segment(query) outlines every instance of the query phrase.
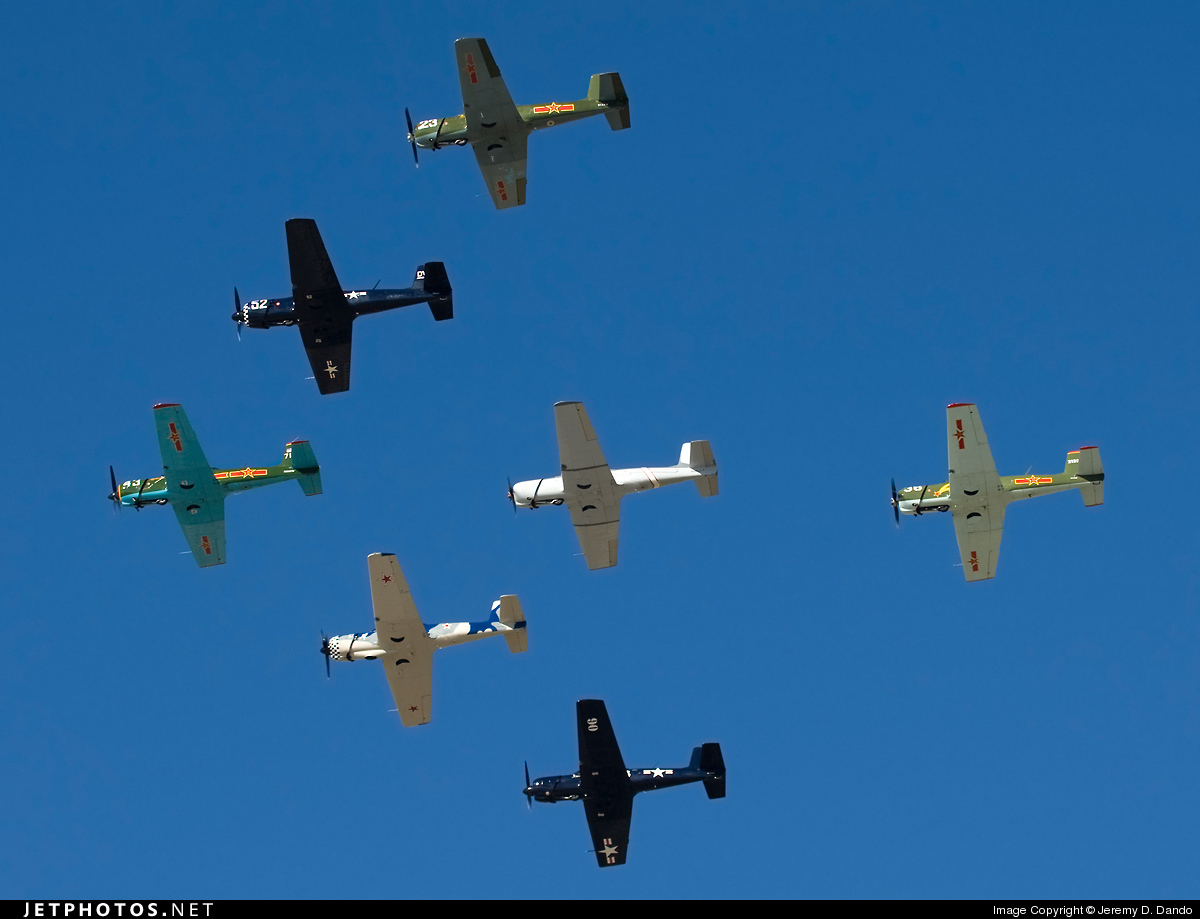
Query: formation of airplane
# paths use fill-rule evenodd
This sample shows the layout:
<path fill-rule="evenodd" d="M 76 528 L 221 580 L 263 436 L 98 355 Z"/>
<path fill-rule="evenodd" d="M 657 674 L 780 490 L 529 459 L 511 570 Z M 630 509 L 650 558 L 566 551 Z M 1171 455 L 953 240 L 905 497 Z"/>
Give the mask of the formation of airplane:
<path fill-rule="evenodd" d="M 593 570 L 615 566 L 617 562 L 620 503 L 624 495 L 686 481 L 693 481 L 702 497 L 711 497 L 718 493 L 717 465 L 708 441 L 694 441 L 683 444 L 678 465 L 666 467 L 644 467 L 614 470 L 609 467 L 583 404 L 579 402 L 559 402 L 554 405 L 561 474 L 554 477 L 523 481 L 509 487 L 508 496 L 514 507 L 534 509 L 546 505 L 566 504 L 589 569 Z"/>
<path fill-rule="evenodd" d="M 525 205 L 528 136 L 535 131 L 603 113 L 613 131 L 630 128 L 629 100 L 618 73 L 593 74 L 585 99 L 515 106 L 485 39 L 467 38 L 454 42 L 464 113 L 414 124 L 405 110 L 412 150 L 471 145 L 496 209 Z M 293 295 L 243 303 L 234 287 L 235 324 L 257 329 L 297 325 L 321 395 L 347 391 L 350 385 L 352 325 L 359 316 L 427 302 L 436 322 L 453 318 L 453 293 L 443 262 L 426 262 L 418 267 L 412 288 L 343 290 L 313 219 L 290 219 L 285 223 Z M 1006 510 L 1010 502 L 1072 489 L 1080 490 L 1085 506 L 1102 505 L 1105 478 L 1098 448 L 1090 445 L 1068 453 L 1063 473 L 999 477 L 976 406 L 965 402 L 947 406 L 948 482 L 891 490 L 894 516 L 950 512 L 967 581 L 994 577 Z M 703 498 L 718 494 L 718 468 L 708 440 L 686 442 L 674 466 L 611 469 L 582 402 L 559 402 L 554 407 L 560 465 L 559 475 L 510 484 L 508 495 L 514 509 L 566 504 L 589 570 L 616 566 L 621 498 L 631 493 L 691 480 Z M 437 649 L 493 636 L 503 637 L 511 653 L 528 650 L 526 620 L 516 595 L 501 595 L 484 621 L 423 623 L 407 583 L 394 554 L 378 553 L 368 556 L 375 627 L 372 631 L 321 638 L 328 673 L 330 661 L 379 660 L 404 727 L 430 723 L 432 707 L 432 658 Z M 164 474 L 119 484 L 110 466 L 111 499 L 119 508 L 171 504 L 199 567 L 225 563 L 224 499 L 230 494 L 293 479 L 308 496 L 321 494 L 320 468 L 307 440 L 287 443 L 281 463 L 267 467 L 221 468 L 210 466 L 180 404 L 163 403 L 153 406 Z M 642 792 L 700 781 L 711 799 L 725 797 L 726 771 L 719 743 L 696 746 L 687 767 L 627 769 L 602 700 L 577 702 L 579 772 L 530 780 L 526 765 L 524 793 L 530 803 L 581 800 L 601 868 L 626 862 L 634 795 Z"/>
<path fill-rule="evenodd" d="M 293 293 L 291 297 L 262 299 L 241 303 L 236 286 L 234 290 L 235 311 L 231 317 L 239 328 L 243 325 L 257 329 L 297 325 L 320 392 L 326 394 L 348 391 L 350 384 L 352 323 L 357 317 L 427 302 L 435 321 L 453 319 L 452 291 L 443 262 L 428 262 L 417 267 L 413 287 L 406 289 L 343 290 L 314 220 L 298 218 L 286 221 L 286 233 Z"/>
<path fill-rule="evenodd" d="M 602 867 L 624 864 L 627 857 L 633 799 L 637 793 L 702 781 L 709 799 L 724 798 L 726 790 L 726 771 L 719 743 L 706 743 L 694 749 L 688 767 L 626 769 L 603 700 L 582 700 L 577 703 L 579 771 L 570 775 L 549 776 L 530 781 L 527 765 L 524 793 L 529 801 L 548 803 L 582 800 L 598 864 Z"/>
<path fill-rule="evenodd" d="M 164 403 L 153 406 L 164 475 L 118 483 L 110 466 L 111 491 L 109 498 L 119 506 L 130 506 L 136 509 L 152 504 L 172 506 L 194 557 L 201 568 L 225 563 L 225 530 L 224 501 L 227 496 L 250 489 L 287 481 L 297 481 L 306 496 L 321 495 L 320 469 L 308 441 L 296 441 L 286 444 L 281 464 L 267 467 L 218 468 L 210 466 L 182 407 L 177 404 Z"/>
<path fill-rule="evenodd" d="M 613 131 L 630 128 L 629 101 L 618 73 L 602 73 L 591 76 L 586 99 L 518 106 L 514 104 L 486 41 L 481 38 L 466 38 L 455 41 L 455 53 L 463 101 L 463 115 L 423 120 L 414 127 L 406 108 L 408 138 L 416 161 L 418 148 L 436 150 L 449 146 L 471 145 L 496 209 L 504 209 L 524 205 L 526 196 L 527 140 L 532 132 L 600 114 L 605 115 Z"/>
<path fill-rule="evenodd" d="M 892 481 L 892 504 L 897 525 L 901 514 L 918 516 L 930 512 L 951 512 L 966 581 L 991 579 L 995 574 L 1006 509 L 1011 502 L 1073 489 L 1081 491 L 1085 507 L 1103 504 L 1104 474 L 1098 447 L 1087 446 L 1068 453 L 1063 473 L 1046 475 L 998 476 L 990 449 L 976 406 L 969 403 L 957 403 L 947 406 L 947 422 L 949 481 L 934 485 L 910 486 L 898 491 Z"/>
<path fill-rule="evenodd" d="M 321 652 L 328 660 L 349 661 L 372 659 L 381 661 L 403 725 L 414 726 L 428 723 L 431 719 L 433 653 L 438 649 L 497 635 L 503 636 L 511 653 L 524 652 L 527 648 L 526 622 L 518 597 L 514 595 L 504 595 L 493 603 L 489 618 L 481 622 L 447 622 L 428 625 L 421 620 L 403 573 L 393 553 L 375 553 L 368 557 L 375 627 L 371 632 L 342 635 L 322 640 Z"/>

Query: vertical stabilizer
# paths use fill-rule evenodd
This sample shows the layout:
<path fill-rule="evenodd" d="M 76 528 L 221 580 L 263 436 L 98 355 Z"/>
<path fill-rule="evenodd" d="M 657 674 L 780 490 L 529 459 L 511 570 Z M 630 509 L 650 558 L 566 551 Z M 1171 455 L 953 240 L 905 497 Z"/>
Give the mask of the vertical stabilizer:
<path fill-rule="evenodd" d="M 526 622 L 519 599 L 516 595 L 503 595 L 498 602 L 499 606 L 496 612 L 499 623 L 508 627 L 508 630 L 502 632 L 511 653 L 518 653 L 526 651 L 528 646 Z"/>
<path fill-rule="evenodd" d="M 1104 482 L 1104 474 L 1098 446 L 1086 446 L 1077 451 L 1070 452 L 1067 457 L 1065 472 L 1070 473 L 1085 482 L 1080 488 L 1085 506 L 1097 506 L 1103 504 Z"/>
<path fill-rule="evenodd" d="M 589 82 L 588 100 L 602 103 L 610 108 L 604 113 L 613 131 L 628 129 L 631 125 L 629 113 L 629 100 L 618 72 L 594 74 Z"/>
<path fill-rule="evenodd" d="M 718 484 L 717 465 L 712 451 L 708 441 L 693 441 L 683 445 L 680 456 L 679 465 L 688 467 L 701 473 L 702 477 L 694 480 L 701 497 L 709 497 L 718 494 Z"/>
<path fill-rule="evenodd" d="M 296 478 L 306 496 L 321 495 L 322 489 L 319 468 L 315 455 L 308 441 L 297 441 L 286 444 L 282 465 L 286 468 L 295 469 L 299 474 Z"/>
<path fill-rule="evenodd" d="M 699 748 L 700 756 L 700 768 L 711 775 L 703 780 L 704 787 L 710 799 L 723 798 L 726 792 L 726 771 L 719 743 L 706 743 Z"/>

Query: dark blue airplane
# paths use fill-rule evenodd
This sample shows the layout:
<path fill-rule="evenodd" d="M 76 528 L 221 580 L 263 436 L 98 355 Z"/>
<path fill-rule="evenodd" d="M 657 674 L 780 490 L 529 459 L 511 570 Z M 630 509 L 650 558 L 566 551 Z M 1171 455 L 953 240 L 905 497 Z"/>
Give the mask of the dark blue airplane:
<path fill-rule="evenodd" d="M 413 288 L 391 290 L 343 290 L 334 270 L 314 220 L 294 219 L 285 222 L 293 292 L 293 297 L 250 301 L 242 305 L 236 286 L 234 290 L 235 311 L 232 318 L 237 324 L 239 335 L 242 324 L 253 328 L 298 325 L 321 394 L 348 391 L 350 384 L 351 337 L 353 320 L 359 316 L 427 302 L 436 321 L 453 319 L 452 290 L 442 262 L 428 262 L 418 267 Z"/>
<path fill-rule="evenodd" d="M 625 864 L 634 795 L 640 792 L 701 781 L 710 799 L 725 797 L 726 771 L 719 743 L 710 743 L 694 748 L 689 766 L 682 768 L 626 769 L 603 700 L 582 700 L 577 703 L 578 736 L 580 771 L 571 775 L 543 777 L 530 783 L 527 764 L 525 794 L 530 801 L 553 803 L 563 800 L 582 800 L 599 867 Z"/>

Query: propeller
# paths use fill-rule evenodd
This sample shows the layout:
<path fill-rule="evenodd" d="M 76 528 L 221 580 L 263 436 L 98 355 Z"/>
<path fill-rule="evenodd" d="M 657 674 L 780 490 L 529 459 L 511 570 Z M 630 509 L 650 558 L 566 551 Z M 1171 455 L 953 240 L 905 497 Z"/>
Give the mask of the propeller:
<path fill-rule="evenodd" d="M 900 520 L 899 501 L 894 479 L 891 479 L 891 502 L 894 512 L 896 528 L 898 528 L 900 524 Z"/>
<path fill-rule="evenodd" d="M 508 486 L 507 497 L 511 504 L 515 516 L 517 507 L 511 477 L 507 477 L 507 482 Z"/>
<path fill-rule="evenodd" d="M 419 164 L 417 150 L 417 146 L 415 142 L 415 134 L 409 111 L 406 106 L 405 114 L 408 130 L 408 138 L 411 144 L 414 158 L 415 165 L 419 168 Z"/>
<path fill-rule="evenodd" d="M 532 795 L 528 790 L 530 787 L 530 779 L 527 761 L 525 763 L 525 793 L 527 800 L 527 808 L 532 809 Z"/>
<path fill-rule="evenodd" d="M 108 497 L 114 502 L 114 512 L 118 514 L 121 505 L 118 487 L 113 468 L 110 464 L 110 479 L 112 491 Z"/>
<path fill-rule="evenodd" d="M 329 638 L 322 632 L 321 652 L 325 658 L 327 674 L 327 679 L 331 678 L 330 667 L 330 661 L 331 653 Z"/>
<path fill-rule="evenodd" d="M 236 322 L 236 329 L 239 343 L 241 340 L 240 330 L 243 324 L 242 317 L 240 297 L 236 285 L 233 292 L 235 308 L 233 316 Z"/>

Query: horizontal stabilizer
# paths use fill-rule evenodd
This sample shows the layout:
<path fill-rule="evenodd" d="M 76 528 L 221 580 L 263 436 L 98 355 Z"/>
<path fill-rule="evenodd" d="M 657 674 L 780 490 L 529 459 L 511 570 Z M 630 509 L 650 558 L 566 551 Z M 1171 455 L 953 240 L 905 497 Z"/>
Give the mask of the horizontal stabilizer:
<path fill-rule="evenodd" d="M 503 595 L 498 602 L 499 606 L 497 613 L 498 622 L 503 625 L 508 626 L 508 630 L 502 632 L 510 651 L 514 653 L 519 653 L 527 650 L 528 644 L 526 622 L 519 599 L 516 595 Z"/>
<path fill-rule="evenodd" d="M 717 465 L 712 451 L 708 441 L 694 441 L 683 445 L 680 456 L 679 464 L 694 469 L 702 474 L 703 478 L 695 479 L 695 483 L 699 492 L 702 497 L 709 497 L 718 494 L 718 486 Z"/>
<path fill-rule="evenodd" d="M 306 496 L 321 495 L 322 489 L 319 468 L 315 455 L 308 441 L 298 441 L 286 444 L 282 465 L 286 468 L 294 469 L 299 474 L 296 479 L 299 483 Z"/>
<path fill-rule="evenodd" d="M 437 299 L 431 300 L 429 304 L 433 316 L 436 321 L 453 319 L 453 307 L 452 290 L 443 262 L 428 262 L 418 267 L 412 288 L 437 295 Z"/>
<path fill-rule="evenodd" d="M 630 128 L 629 101 L 619 74 L 614 72 L 592 75 L 589 85 L 588 99 L 611 107 L 605 114 L 612 131 Z"/>

